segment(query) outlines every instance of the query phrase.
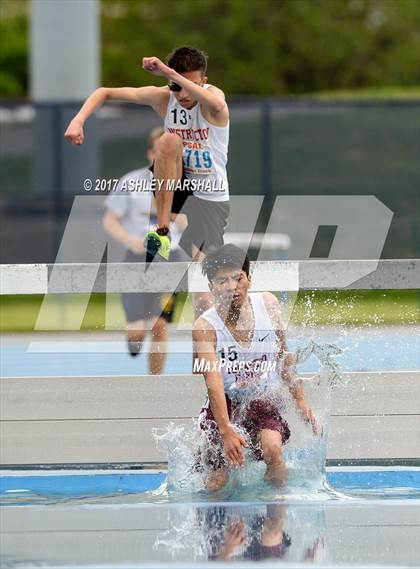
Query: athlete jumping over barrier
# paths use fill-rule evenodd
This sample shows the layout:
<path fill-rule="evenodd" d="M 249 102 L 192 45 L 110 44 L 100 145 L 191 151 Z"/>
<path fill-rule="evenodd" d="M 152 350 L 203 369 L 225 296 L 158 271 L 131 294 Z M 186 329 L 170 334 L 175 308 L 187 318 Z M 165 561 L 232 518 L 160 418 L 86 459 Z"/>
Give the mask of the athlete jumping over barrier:
<path fill-rule="evenodd" d="M 220 247 L 223 243 L 223 237 L 229 214 L 229 193 L 226 169 L 229 137 L 229 112 L 223 91 L 207 82 L 207 57 L 201 50 L 185 46 L 174 50 L 167 58 L 167 65 L 156 57 L 143 57 L 142 67 L 153 74 L 167 79 L 168 85 L 163 87 L 149 86 L 136 88 L 130 87 L 96 89 L 87 99 L 66 130 L 65 137 L 73 145 L 82 145 L 84 140 L 83 126 L 88 117 L 107 100 L 121 100 L 150 106 L 164 121 L 165 134 L 161 137 L 157 146 L 155 159 L 152 169 L 160 189 L 156 191 L 158 228 L 145 236 L 146 249 L 151 256 L 158 255 L 167 260 L 170 254 L 170 241 L 169 226 L 171 213 L 186 213 L 189 225 L 181 237 L 180 246 L 196 261 L 201 261 L 209 247 Z M 197 315 L 210 306 L 210 296 L 204 292 L 195 295 L 194 302 Z"/>

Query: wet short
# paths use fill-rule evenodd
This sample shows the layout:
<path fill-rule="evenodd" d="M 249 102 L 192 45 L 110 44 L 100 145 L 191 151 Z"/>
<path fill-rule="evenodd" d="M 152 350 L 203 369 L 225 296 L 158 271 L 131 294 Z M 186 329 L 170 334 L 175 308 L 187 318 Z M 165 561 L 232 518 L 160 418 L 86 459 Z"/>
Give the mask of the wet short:
<path fill-rule="evenodd" d="M 254 537 L 244 553 L 244 559 L 248 559 L 252 561 L 258 561 L 277 558 L 278 559 L 282 559 L 291 545 L 292 541 L 290 537 L 287 533 L 283 532 L 282 535 L 282 540 L 279 544 L 271 546 L 263 545 L 262 540 L 255 536 Z"/>
<path fill-rule="evenodd" d="M 258 440 L 260 432 L 265 429 L 270 430 L 277 431 L 281 434 L 282 444 L 284 445 L 290 437 L 290 431 L 287 423 L 281 416 L 277 407 L 271 402 L 259 399 L 252 400 L 245 410 L 241 409 L 226 397 L 229 418 L 236 424 L 245 429 L 251 440 L 251 445 L 250 449 L 255 460 L 263 460 L 263 455 L 261 447 Z M 202 430 L 206 432 L 209 444 L 206 445 L 205 454 L 201 459 L 206 465 L 215 470 L 226 467 L 227 465 L 224 453 L 223 441 L 212 412 L 209 407 L 204 407 L 199 416 L 199 425 Z M 239 410 L 243 416 L 238 417 Z"/>
<path fill-rule="evenodd" d="M 131 323 L 139 320 L 143 320 L 147 321 L 160 316 L 168 322 L 172 321 L 173 312 L 175 301 L 175 295 L 158 293 L 122 293 L 122 301 L 127 322 Z M 138 255 L 128 251 L 125 261 L 130 263 L 139 262 L 145 262 L 145 254 Z M 176 250 L 171 253 L 171 261 L 180 260 Z"/>

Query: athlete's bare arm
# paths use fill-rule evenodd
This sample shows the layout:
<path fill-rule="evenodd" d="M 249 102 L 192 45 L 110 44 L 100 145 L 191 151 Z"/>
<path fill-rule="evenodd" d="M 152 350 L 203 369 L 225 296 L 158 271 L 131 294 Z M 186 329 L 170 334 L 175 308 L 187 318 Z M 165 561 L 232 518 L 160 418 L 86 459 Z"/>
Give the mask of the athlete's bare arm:
<path fill-rule="evenodd" d="M 281 308 L 278 300 L 275 295 L 269 292 L 262 292 L 263 299 L 272 324 L 277 336 L 279 345 L 279 350 L 278 355 L 281 360 L 287 351 L 287 347 L 286 336 L 281 316 Z"/>
<path fill-rule="evenodd" d="M 120 218 L 117 213 L 110 209 L 107 209 L 102 222 L 102 225 L 105 231 L 117 241 L 136 254 L 143 253 L 145 249 L 144 246 L 143 241 L 136 236 L 131 234 L 125 230 L 121 223 Z"/>
<path fill-rule="evenodd" d="M 244 438 L 236 433 L 229 420 L 222 375 L 219 371 L 205 371 L 204 376 L 206 383 L 210 406 L 223 439 L 224 446 L 227 459 L 231 467 L 239 466 L 243 466 L 244 462 L 244 458 L 243 447 L 247 446 Z M 202 318 L 198 318 L 194 324 L 192 337 L 193 335 L 194 351 L 199 361 L 203 361 L 205 370 L 207 368 L 211 370 L 218 365 L 218 359 L 215 348 L 216 346 L 216 333 L 206 320 Z"/>
<path fill-rule="evenodd" d="M 218 126 L 227 126 L 229 119 L 229 113 L 228 108 L 223 91 L 214 86 L 204 89 L 199 85 L 188 79 L 166 65 L 158 57 L 147 57 L 143 59 L 143 68 L 148 71 L 156 75 L 164 77 L 182 86 L 193 98 L 199 102 L 204 116 L 209 122 Z"/>
<path fill-rule="evenodd" d="M 263 292 L 264 301 L 279 342 L 279 359 L 283 359 L 281 374 L 282 379 L 287 383 L 290 392 L 294 398 L 298 409 L 301 414 L 306 421 L 311 423 L 314 434 L 317 432 L 315 418 L 310 408 L 305 399 L 302 383 L 297 379 L 296 374 L 295 363 L 292 355 L 287 353 L 287 345 L 285 332 L 281 317 L 281 308 L 277 298 L 271 292 Z"/>
<path fill-rule="evenodd" d="M 162 87 L 148 86 L 136 88 L 132 87 L 110 88 L 102 87 L 95 90 L 86 100 L 82 107 L 69 124 L 64 136 L 72 145 L 79 145 L 83 144 L 84 138 L 83 127 L 86 120 L 91 115 L 108 100 L 116 100 L 136 103 L 150 106 L 164 119 L 170 94 L 168 87 Z"/>

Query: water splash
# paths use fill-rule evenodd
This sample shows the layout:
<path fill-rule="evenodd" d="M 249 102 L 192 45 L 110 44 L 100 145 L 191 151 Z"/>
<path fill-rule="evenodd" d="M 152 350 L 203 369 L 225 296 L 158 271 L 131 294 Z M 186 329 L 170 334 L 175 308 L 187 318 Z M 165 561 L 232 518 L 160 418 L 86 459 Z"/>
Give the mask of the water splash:
<path fill-rule="evenodd" d="M 297 500 L 335 498 L 339 496 L 327 485 L 325 472 L 328 424 L 331 390 L 343 380 L 340 368 L 335 358 L 343 352 L 333 344 L 320 344 L 311 340 L 306 346 L 299 349 L 292 356 L 296 369 L 310 357 L 314 356 L 319 363 L 319 371 L 311 377 L 297 377 L 305 392 L 305 397 L 315 414 L 317 422 L 317 433 L 313 434 L 312 427 L 303 421 L 295 406 L 294 401 L 287 386 L 281 382 L 269 395 L 271 403 L 275 403 L 283 419 L 287 421 L 292 435 L 284 448 L 284 456 L 288 471 L 288 482 L 286 487 L 276 489 L 264 481 L 265 463 L 255 459 L 250 449 L 245 449 L 245 468 L 232 471 L 228 484 L 219 492 L 210 494 L 206 489 L 206 483 L 209 473 L 208 467 L 202 466 L 197 468 L 201 456 L 214 452 L 214 445 L 207 431 L 200 430 L 196 420 L 192 420 L 187 426 L 181 426 L 171 423 L 163 428 L 152 430 L 158 449 L 168 452 L 168 474 L 166 484 L 159 489 L 158 495 L 162 495 L 167 492 L 172 500 L 185 500 L 189 496 L 194 499 L 218 501 L 229 500 L 267 500 L 287 498 L 293 498 Z M 250 443 L 248 434 L 238 424 L 233 425 Z M 245 400 L 242 405 L 246 406 L 249 402 Z"/>
<path fill-rule="evenodd" d="M 342 354 L 343 350 L 334 344 L 328 343 L 319 344 L 311 340 L 305 347 L 299 348 L 296 352 L 295 357 L 296 365 L 299 365 L 303 363 L 312 355 L 316 357 L 321 365 L 321 373 L 327 376 L 327 379 L 329 387 L 334 387 L 337 383 L 341 383 L 343 379 L 341 369 L 338 363 L 334 358 Z"/>
<path fill-rule="evenodd" d="M 325 562 L 326 524 L 324 508 L 305 508 L 290 505 L 269 503 L 242 506 L 237 504 L 182 506 L 168 511 L 168 529 L 157 535 L 153 548 L 157 551 L 163 550 L 178 562 L 187 561 L 201 562 L 209 560 L 236 560 L 261 561 L 265 559 L 276 559 L 291 562 Z"/>

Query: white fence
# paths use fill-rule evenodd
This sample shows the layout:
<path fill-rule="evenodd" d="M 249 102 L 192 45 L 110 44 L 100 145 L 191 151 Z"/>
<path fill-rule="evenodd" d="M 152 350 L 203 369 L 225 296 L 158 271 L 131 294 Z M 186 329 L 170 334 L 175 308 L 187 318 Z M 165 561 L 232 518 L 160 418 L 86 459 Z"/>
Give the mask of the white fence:
<path fill-rule="evenodd" d="M 77 293 L 104 292 L 114 293 L 123 292 L 143 292 L 208 291 L 207 280 L 202 276 L 200 263 L 153 263 L 148 267 L 141 263 L 117 263 L 101 264 L 97 263 L 63 264 L 0 265 L 1 294 L 13 295 L 20 294 Z M 420 259 L 410 260 L 319 260 L 297 261 L 262 261 L 251 263 L 252 279 L 252 290 L 292 291 L 304 289 L 401 289 L 419 289 L 420 277 Z"/>

